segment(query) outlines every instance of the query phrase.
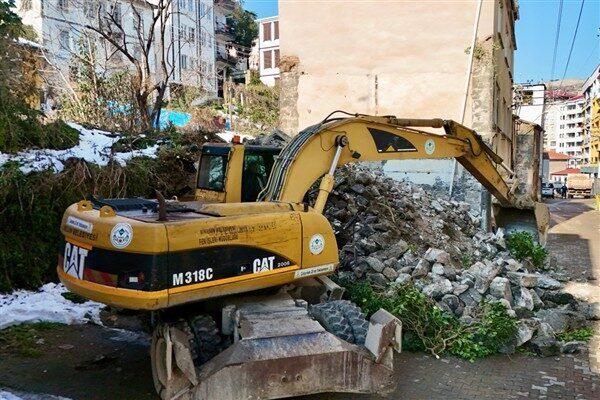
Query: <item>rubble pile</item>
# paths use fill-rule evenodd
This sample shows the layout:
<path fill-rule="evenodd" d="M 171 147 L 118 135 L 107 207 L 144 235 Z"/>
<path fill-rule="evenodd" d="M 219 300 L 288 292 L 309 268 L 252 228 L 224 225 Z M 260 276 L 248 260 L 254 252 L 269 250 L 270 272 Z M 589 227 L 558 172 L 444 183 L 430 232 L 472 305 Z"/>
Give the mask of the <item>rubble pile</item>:
<path fill-rule="evenodd" d="M 417 185 L 385 177 L 380 171 L 357 167 L 348 167 L 340 170 L 325 213 L 334 228 L 340 249 L 340 261 L 339 278 L 345 281 L 369 281 L 374 288 L 384 291 L 395 284 L 411 284 L 436 302 L 441 309 L 456 316 L 463 323 L 470 324 L 476 321 L 480 314 L 482 301 L 502 302 L 510 314 L 518 319 L 516 336 L 505 350 L 510 352 L 527 343 L 533 350 L 543 355 L 577 351 L 584 344 L 580 342 L 560 342 L 556 335 L 583 327 L 588 319 L 599 318 L 600 304 L 589 305 L 580 303 L 571 295 L 562 291 L 564 275 L 550 271 L 539 273 L 527 259 L 520 263 L 510 255 L 502 230 L 492 233 L 481 230 L 479 216 L 472 213 L 468 204 L 434 197 Z"/>

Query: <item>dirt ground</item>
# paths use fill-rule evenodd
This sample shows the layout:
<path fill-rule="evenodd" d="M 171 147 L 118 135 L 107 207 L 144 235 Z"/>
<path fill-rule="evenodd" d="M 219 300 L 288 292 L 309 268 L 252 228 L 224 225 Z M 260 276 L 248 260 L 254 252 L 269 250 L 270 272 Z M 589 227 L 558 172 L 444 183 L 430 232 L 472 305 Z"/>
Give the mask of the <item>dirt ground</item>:
<path fill-rule="evenodd" d="M 157 399 L 152 384 L 147 341 L 137 339 L 116 331 L 93 325 L 62 326 L 42 333 L 42 353 L 38 358 L 0 352 L 0 387 L 28 392 L 52 394 L 74 399 Z M 600 399 L 600 378 L 598 364 L 600 326 L 596 325 L 596 336 L 590 344 L 590 353 L 544 358 L 533 357 L 519 354 L 512 356 L 495 356 L 473 363 L 449 357 L 437 360 L 422 353 L 402 353 L 396 359 L 396 376 L 398 387 L 390 399 L 491 399 Z M 600 212 L 592 210 L 592 200 L 553 200 L 549 202 L 553 220 L 547 247 L 566 266 L 574 281 L 567 286 L 567 290 L 584 299 L 591 301 L 600 296 L 599 280 L 600 274 Z M 378 397 L 324 394 L 306 397 L 302 400 L 335 399 L 369 399 Z"/>

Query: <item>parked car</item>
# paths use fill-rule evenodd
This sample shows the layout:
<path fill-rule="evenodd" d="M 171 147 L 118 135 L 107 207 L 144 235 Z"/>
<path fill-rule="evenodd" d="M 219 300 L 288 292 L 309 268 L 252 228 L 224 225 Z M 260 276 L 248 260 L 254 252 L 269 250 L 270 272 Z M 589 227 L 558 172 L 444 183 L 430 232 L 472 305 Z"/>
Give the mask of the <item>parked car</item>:
<path fill-rule="evenodd" d="M 555 187 L 553 183 L 542 183 L 541 192 L 542 197 L 545 198 L 554 198 L 555 196 Z"/>

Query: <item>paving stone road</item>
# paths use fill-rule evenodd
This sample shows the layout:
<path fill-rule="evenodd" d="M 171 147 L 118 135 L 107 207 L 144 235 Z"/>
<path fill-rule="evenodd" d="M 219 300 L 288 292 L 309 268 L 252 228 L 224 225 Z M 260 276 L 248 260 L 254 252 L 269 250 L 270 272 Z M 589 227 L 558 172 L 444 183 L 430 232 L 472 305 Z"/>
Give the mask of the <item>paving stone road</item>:
<path fill-rule="evenodd" d="M 596 324 L 596 335 L 590 345 L 590 353 L 543 358 L 520 355 L 491 357 L 473 363 L 453 358 L 436 359 L 422 353 L 403 353 L 396 357 L 395 375 L 398 385 L 397 390 L 388 398 L 405 400 L 436 399 L 444 400 L 561 399 L 600 400 L 600 372 L 598 355 L 600 351 L 600 325 Z M 0 386 L 28 392 L 46 393 L 76 399 L 157 399 L 152 386 L 147 344 L 115 340 L 115 332 L 93 325 L 64 326 L 44 337 L 46 351 L 37 359 L 0 354 Z M 586 301 L 600 301 L 600 212 L 592 210 L 592 200 L 550 200 L 553 223 L 548 242 L 549 251 L 560 259 L 574 281 L 565 289 Z M 326 394 L 304 397 L 296 400 L 332 400 L 351 399 L 356 400 L 379 399 L 375 396 L 336 394 Z M 60 350 L 63 344 L 73 345 L 72 350 Z"/>

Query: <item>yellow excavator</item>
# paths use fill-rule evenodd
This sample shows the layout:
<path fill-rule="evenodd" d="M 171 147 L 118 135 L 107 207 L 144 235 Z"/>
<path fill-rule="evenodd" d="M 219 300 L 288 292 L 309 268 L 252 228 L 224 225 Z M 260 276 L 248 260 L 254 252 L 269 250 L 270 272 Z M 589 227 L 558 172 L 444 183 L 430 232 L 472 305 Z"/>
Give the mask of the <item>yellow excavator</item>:
<path fill-rule="evenodd" d="M 67 208 L 60 227 L 66 241 L 57 266 L 58 276 L 68 289 L 89 299 L 120 308 L 152 311 L 154 328 L 151 356 L 155 387 L 161 398 L 227 399 L 278 398 L 322 392 L 389 393 L 393 388 L 393 351 L 400 349 L 401 322 L 382 309 L 366 321 L 356 306 L 341 299 L 341 289 L 326 277 L 334 272 L 339 263 L 337 246 L 332 227 L 322 213 L 333 186 L 336 167 L 349 163 L 386 160 L 455 158 L 498 200 L 500 210 L 512 207 L 516 202 L 510 188 L 496 167 L 503 162 L 475 132 L 453 121 L 438 119 L 425 120 L 357 115 L 341 118 L 329 118 L 300 132 L 283 149 L 237 144 L 208 144 L 202 147 L 195 198 L 189 201 L 165 200 L 159 193 L 156 199 L 94 199 L 81 201 Z M 320 179 L 319 190 L 313 205 L 304 203 L 306 192 Z M 445 134 L 430 133 L 417 128 L 442 128 Z M 538 220 L 543 216 L 543 208 L 537 207 Z"/>

